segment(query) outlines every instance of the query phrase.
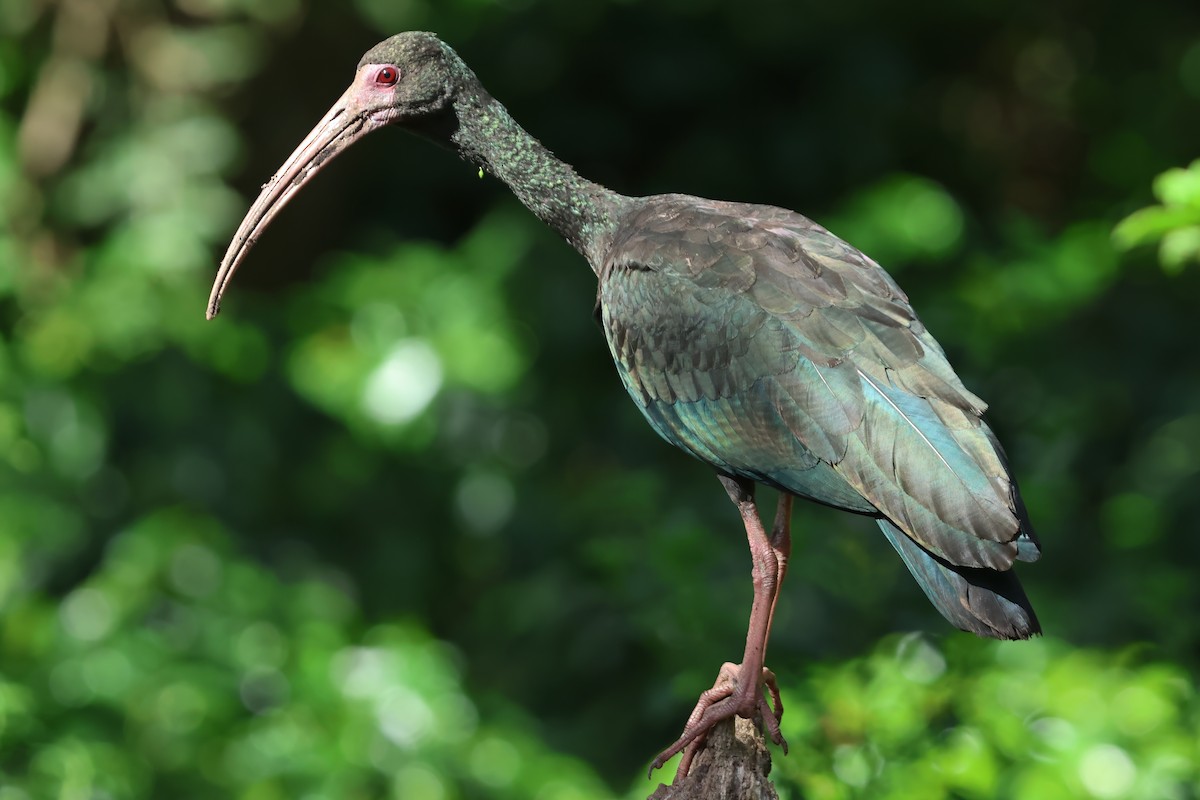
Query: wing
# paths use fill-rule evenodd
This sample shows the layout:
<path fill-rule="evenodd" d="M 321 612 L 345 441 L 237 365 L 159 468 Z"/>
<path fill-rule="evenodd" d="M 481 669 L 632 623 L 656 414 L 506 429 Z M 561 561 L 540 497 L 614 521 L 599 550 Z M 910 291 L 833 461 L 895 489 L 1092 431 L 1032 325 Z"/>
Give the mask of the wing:
<path fill-rule="evenodd" d="M 682 196 L 663 196 L 648 204 L 619 234 L 601 275 L 599 299 L 605 331 L 625 385 L 660 435 L 724 472 L 758 480 L 831 505 L 883 516 L 934 556 L 956 565 L 1007 569 L 1016 557 L 1036 557 L 1036 542 L 1018 514 L 1019 496 L 993 436 L 981 419 L 985 404 L 962 384 L 896 284 L 881 267 L 821 227 L 794 212 L 769 207 L 718 203 Z"/>

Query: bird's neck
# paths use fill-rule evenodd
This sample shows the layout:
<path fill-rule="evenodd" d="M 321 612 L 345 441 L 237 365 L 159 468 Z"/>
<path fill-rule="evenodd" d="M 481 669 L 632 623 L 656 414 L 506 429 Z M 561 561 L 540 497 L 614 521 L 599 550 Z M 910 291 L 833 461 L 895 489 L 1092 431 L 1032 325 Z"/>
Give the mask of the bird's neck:
<path fill-rule="evenodd" d="M 492 98 L 475 80 L 464 91 L 460 91 L 454 102 L 458 125 L 449 138 L 461 155 L 503 181 L 529 210 L 558 233 L 586 258 L 594 271 L 599 272 L 629 198 L 583 178 L 516 123 L 502 104 Z"/>

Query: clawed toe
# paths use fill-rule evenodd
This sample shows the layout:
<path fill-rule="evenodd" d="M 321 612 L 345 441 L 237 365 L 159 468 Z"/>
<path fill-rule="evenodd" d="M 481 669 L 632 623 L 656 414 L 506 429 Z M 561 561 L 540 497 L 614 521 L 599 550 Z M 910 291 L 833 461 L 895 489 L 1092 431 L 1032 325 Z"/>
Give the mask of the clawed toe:
<path fill-rule="evenodd" d="M 702 693 L 679 738 L 655 758 L 649 769 L 650 775 L 681 751 L 683 755 L 675 779 L 686 777 L 695 756 L 702 750 L 708 734 L 716 724 L 735 716 L 751 719 L 759 716 L 772 741 L 787 754 L 787 744 L 779 728 L 783 707 L 774 674 L 764 667 L 757 680 L 750 681 L 748 686 L 741 679 L 741 666 L 726 662 L 722 667 L 713 687 Z M 771 702 L 766 698 L 769 693 Z"/>

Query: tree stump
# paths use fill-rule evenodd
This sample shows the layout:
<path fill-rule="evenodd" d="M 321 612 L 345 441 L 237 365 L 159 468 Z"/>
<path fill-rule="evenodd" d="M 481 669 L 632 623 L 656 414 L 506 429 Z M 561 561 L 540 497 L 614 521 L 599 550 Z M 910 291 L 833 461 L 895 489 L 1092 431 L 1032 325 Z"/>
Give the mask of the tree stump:
<path fill-rule="evenodd" d="M 696 757 L 687 777 L 671 786 L 661 785 L 647 800 L 778 800 L 778 795 L 768 777 L 772 765 L 771 756 L 760 730 L 754 722 L 738 717 L 720 723 L 710 732 L 706 746 Z"/>

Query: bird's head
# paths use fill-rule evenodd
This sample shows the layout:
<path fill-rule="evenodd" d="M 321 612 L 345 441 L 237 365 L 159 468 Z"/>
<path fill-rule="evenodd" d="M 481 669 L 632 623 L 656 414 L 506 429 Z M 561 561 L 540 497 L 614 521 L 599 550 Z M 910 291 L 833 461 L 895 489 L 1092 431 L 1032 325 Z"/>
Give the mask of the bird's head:
<path fill-rule="evenodd" d="M 409 32 L 396 35 L 380 43 L 364 54 L 358 65 L 354 81 L 339 102 L 378 125 L 385 124 L 414 125 L 449 108 L 454 94 L 461 86 L 467 71 L 458 56 L 433 34 L 424 32 Z"/>
<path fill-rule="evenodd" d="M 372 48 L 361 58 L 352 84 L 265 185 L 232 239 L 214 282 L 207 309 L 209 320 L 217 314 L 224 289 L 253 244 L 281 209 L 322 167 L 369 132 L 390 124 L 427 132 L 449 117 L 455 95 L 472 76 L 454 51 L 429 32 L 407 32 L 391 37 Z"/>

